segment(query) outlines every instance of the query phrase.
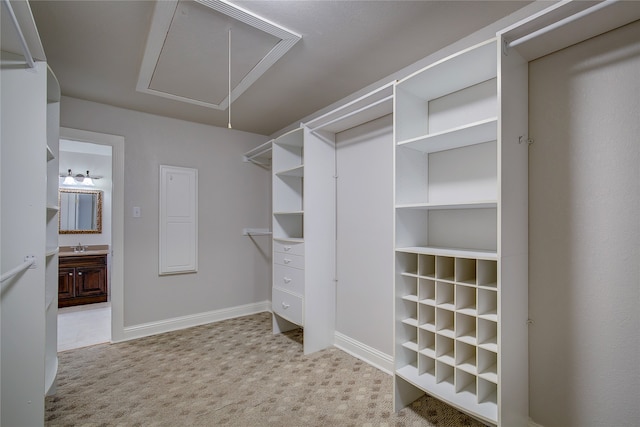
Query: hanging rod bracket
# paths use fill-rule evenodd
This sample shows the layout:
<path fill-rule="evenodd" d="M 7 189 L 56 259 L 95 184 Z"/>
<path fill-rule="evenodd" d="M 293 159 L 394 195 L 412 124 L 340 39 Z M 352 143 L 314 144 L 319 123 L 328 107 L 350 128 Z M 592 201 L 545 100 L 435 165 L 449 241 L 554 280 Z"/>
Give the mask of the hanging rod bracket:
<path fill-rule="evenodd" d="M 519 136 L 518 140 L 518 144 L 528 143 L 526 144 L 531 145 L 534 143 L 534 140 L 530 138 L 523 136 Z"/>

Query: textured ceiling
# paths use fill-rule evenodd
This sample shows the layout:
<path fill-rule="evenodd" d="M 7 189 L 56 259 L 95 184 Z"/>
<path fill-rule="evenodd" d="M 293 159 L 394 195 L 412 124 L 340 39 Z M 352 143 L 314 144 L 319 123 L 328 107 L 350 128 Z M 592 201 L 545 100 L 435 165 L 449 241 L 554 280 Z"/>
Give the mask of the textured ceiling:
<path fill-rule="evenodd" d="M 235 129 L 269 135 L 334 102 L 405 67 L 455 41 L 527 5 L 527 1 L 479 1 L 238 1 L 233 3 L 302 36 L 300 41 L 232 103 L 232 122 Z M 136 87 L 155 6 L 154 1 L 66 1 L 49 0 L 30 2 L 48 61 L 60 82 L 63 95 L 166 116 L 225 127 L 227 123 L 227 112 L 138 92 Z M 181 91 L 188 96 L 216 102 L 227 93 L 228 79 L 227 45 L 207 46 L 205 40 L 216 30 L 206 22 L 210 17 L 202 5 L 184 3 L 186 19 L 175 23 L 174 31 L 165 43 L 172 48 L 158 63 L 151 85 Z M 235 83 L 265 49 L 274 41 L 267 36 L 259 41 L 253 38 L 258 30 L 248 30 L 242 47 L 238 45 Z M 195 33 L 187 28 L 197 21 Z"/>

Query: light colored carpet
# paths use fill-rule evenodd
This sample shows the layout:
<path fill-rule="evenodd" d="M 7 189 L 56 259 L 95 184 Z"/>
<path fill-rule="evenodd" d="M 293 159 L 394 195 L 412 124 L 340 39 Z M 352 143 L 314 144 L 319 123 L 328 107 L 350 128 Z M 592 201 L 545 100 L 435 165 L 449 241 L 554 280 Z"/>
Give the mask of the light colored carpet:
<path fill-rule="evenodd" d="M 333 347 L 305 357 L 302 351 L 300 330 L 278 335 L 271 334 L 271 313 L 253 315 L 117 344 L 103 344 L 59 353 L 58 393 L 46 399 L 45 426 L 52 426 L 327 426 L 483 426 L 477 421 L 434 399 L 426 396 L 395 414 L 392 409 L 392 377 Z"/>

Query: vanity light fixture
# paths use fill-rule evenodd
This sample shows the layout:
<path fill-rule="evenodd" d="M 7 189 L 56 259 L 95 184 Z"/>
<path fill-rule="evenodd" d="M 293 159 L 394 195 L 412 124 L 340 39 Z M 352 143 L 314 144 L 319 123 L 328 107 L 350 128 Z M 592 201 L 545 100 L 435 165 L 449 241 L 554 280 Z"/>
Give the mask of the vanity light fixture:
<path fill-rule="evenodd" d="M 87 169 L 86 175 L 80 174 L 73 175 L 71 169 L 68 169 L 68 175 L 61 175 L 64 179 L 62 185 L 67 185 L 74 186 L 78 185 L 85 186 L 95 186 L 93 179 L 100 179 L 100 177 L 91 177 Z"/>

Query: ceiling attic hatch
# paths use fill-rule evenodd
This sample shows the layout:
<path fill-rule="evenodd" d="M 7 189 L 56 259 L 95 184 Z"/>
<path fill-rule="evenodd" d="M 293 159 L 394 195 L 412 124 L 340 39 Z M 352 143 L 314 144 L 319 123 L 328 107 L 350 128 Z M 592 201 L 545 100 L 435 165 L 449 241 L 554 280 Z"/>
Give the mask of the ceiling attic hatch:
<path fill-rule="evenodd" d="M 223 0 L 181 1 L 157 1 L 147 41 L 136 89 L 141 92 L 223 111 L 234 101 L 260 77 L 299 40 L 301 36 Z M 229 77 L 229 29 L 233 34 L 231 73 Z M 229 92 L 229 78 L 233 89 Z"/>

